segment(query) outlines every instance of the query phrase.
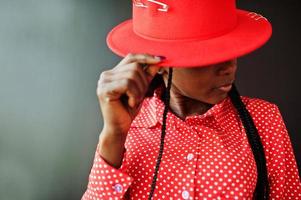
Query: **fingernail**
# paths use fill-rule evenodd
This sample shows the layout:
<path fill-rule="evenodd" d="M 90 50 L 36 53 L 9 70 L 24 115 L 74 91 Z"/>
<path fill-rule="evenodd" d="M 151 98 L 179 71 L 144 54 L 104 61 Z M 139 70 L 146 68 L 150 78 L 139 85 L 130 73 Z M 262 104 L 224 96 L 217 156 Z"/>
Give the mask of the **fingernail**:
<path fill-rule="evenodd" d="M 161 60 L 161 61 L 166 59 L 166 57 L 164 56 L 155 56 L 155 58 Z"/>

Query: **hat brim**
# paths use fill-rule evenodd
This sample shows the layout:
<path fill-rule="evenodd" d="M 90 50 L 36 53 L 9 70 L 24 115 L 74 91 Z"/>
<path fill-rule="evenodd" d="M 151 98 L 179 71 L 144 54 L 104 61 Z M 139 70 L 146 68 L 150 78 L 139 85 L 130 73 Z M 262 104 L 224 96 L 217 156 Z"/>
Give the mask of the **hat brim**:
<path fill-rule="evenodd" d="M 119 56 L 124 57 L 129 53 L 147 53 L 153 55 L 158 55 L 165 56 L 166 60 L 157 65 L 159 66 L 180 67 L 199 67 L 221 62 L 239 57 L 247 54 L 257 49 L 267 42 L 272 33 L 272 26 L 267 20 L 263 18 L 256 20 L 249 15 L 250 11 L 241 10 L 237 10 L 238 20 L 237 26 L 231 31 L 221 36 L 205 40 L 191 40 L 187 41 L 154 40 L 144 38 L 136 34 L 133 30 L 132 20 L 125 21 L 114 28 L 110 32 L 107 36 L 107 44 L 110 49 Z"/>

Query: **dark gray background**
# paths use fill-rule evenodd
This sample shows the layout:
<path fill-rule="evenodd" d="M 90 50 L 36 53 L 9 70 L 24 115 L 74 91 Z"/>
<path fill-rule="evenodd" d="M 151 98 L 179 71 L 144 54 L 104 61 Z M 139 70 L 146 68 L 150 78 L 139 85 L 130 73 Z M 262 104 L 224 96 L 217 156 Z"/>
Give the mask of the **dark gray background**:
<path fill-rule="evenodd" d="M 111 28 L 126 19 L 131 18 L 131 1 L 93 0 L 0 0 L 0 200 L 11 200 L 19 199 L 28 200 L 53 199 L 80 199 L 86 187 L 94 153 L 102 123 L 95 90 L 99 75 L 103 69 L 112 67 L 121 59 L 109 50 L 105 43 L 106 35 Z M 288 128 L 299 165 L 301 160 L 300 144 L 301 138 L 300 134 L 301 124 L 299 99 L 300 95 L 300 72 L 299 61 L 300 33 L 300 18 L 298 14 L 300 7 L 297 0 L 293 1 L 262 1 L 258 0 L 248 1 L 238 1 L 238 7 L 258 12 L 269 18 L 273 25 L 273 35 L 270 41 L 262 48 L 240 59 L 237 77 L 237 85 L 242 95 L 262 98 L 275 103 L 279 106 Z"/>

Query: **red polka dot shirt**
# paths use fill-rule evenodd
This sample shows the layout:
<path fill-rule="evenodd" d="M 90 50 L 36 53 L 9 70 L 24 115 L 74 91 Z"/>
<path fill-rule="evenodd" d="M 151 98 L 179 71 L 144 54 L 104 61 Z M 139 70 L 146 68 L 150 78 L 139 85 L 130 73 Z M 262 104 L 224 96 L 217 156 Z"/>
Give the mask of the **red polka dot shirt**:
<path fill-rule="evenodd" d="M 256 163 L 242 123 L 231 102 L 229 96 L 212 107 L 205 114 L 187 116 L 184 121 L 171 112 L 168 112 L 164 151 L 159 171 L 153 199 L 252 199 L 256 184 L 257 176 Z M 160 90 L 156 89 L 153 97 L 148 97 L 144 100 L 141 110 L 134 120 L 129 131 L 125 145 L 126 149 L 121 167 L 117 169 L 109 165 L 96 151 L 93 165 L 89 177 L 87 189 L 81 200 L 108 199 L 131 199 L 136 200 L 147 199 L 149 194 L 159 148 L 164 104 L 160 97 Z M 301 185 L 295 158 L 289 135 L 280 112 L 276 105 L 261 99 L 242 96 L 243 101 L 248 109 L 257 128 L 263 144 L 267 162 L 268 176 L 270 187 L 270 199 L 284 200 L 289 199 L 301 199 Z"/>

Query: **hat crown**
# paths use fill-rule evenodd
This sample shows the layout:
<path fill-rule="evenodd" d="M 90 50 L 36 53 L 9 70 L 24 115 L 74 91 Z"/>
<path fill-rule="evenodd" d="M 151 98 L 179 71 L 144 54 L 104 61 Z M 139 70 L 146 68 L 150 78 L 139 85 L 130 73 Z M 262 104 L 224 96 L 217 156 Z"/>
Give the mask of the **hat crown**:
<path fill-rule="evenodd" d="M 234 29 L 237 23 L 237 17 L 235 0 L 133 0 L 133 28 L 134 32 L 142 37 L 150 39 L 178 40 L 195 39 L 208 39 L 222 35 Z"/>

